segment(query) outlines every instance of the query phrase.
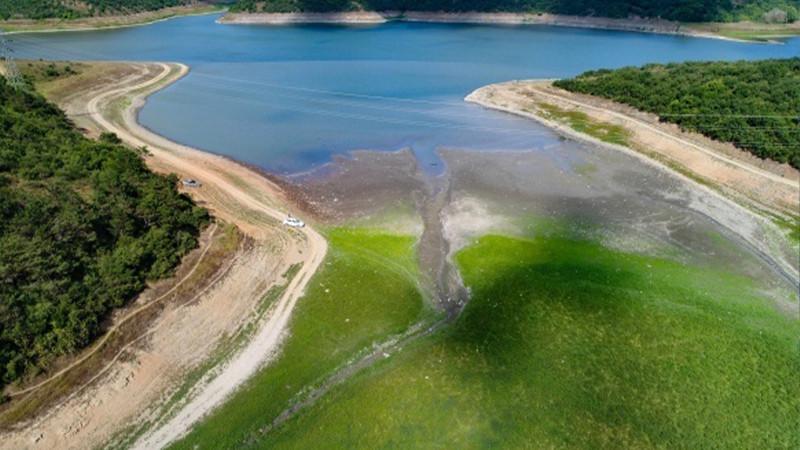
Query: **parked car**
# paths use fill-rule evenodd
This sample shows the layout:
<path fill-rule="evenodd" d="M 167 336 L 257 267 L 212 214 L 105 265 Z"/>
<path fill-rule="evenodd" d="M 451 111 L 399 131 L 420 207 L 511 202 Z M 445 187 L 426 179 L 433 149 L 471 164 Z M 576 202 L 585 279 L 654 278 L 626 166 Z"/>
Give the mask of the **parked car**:
<path fill-rule="evenodd" d="M 297 228 L 301 228 L 305 226 L 304 222 L 299 219 L 291 217 L 287 217 L 283 222 L 285 226 Z"/>
<path fill-rule="evenodd" d="M 183 185 L 189 187 L 199 187 L 203 184 L 193 179 L 186 179 L 184 180 L 183 181 Z"/>

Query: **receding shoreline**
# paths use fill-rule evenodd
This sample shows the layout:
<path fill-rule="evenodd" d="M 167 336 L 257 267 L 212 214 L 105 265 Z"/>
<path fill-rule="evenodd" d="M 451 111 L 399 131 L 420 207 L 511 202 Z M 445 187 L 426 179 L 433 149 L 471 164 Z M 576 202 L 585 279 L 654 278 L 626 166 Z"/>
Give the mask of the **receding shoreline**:
<path fill-rule="evenodd" d="M 772 221 L 772 217 L 783 217 L 792 221 L 799 202 L 797 190 L 798 171 L 789 167 L 781 167 L 787 171 L 779 175 L 765 168 L 751 164 L 742 154 L 742 159 L 718 152 L 712 147 L 705 148 L 706 140 L 702 135 L 679 132 L 667 125 L 658 128 L 657 120 L 647 121 L 644 114 L 635 116 L 626 108 L 615 109 L 613 102 L 598 99 L 599 104 L 590 103 L 583 97 L 552 87 L 552 80 L 523 80 L 485 86 L 470 93 L 464 100 L 489 108 L 534 120 L 569 138 L 629 154 L 694 186 L 721 199 L 732 209 L 748 215 L 780 234 L 777 227 Z M 566 122 L 543 111 L 543 104 L 586 114 L 589 120 L 605 123 L 623 124 L 632 135 L 631 142 L 625 145 L 607 142 L 595 136 L 575 130 Z M 766 246 L 785 249 L 792 247 L 792 251 L 778 250 L 770 259 L 775 261 L 776 267 L 794 287 L 800 282 L 800 273 L 796 264 L 796 245 L 785 246 L 788 238 L 780 237 L 784 244 Z M 744 237 L 757 250 L 760 244 L 758 240 Z M 668 146 L 658 147 L 656 141 L 672 142 Z M 743 229 L 735 231 L 741 236 L 747 236 L 748 232 Z M 644 133 L 650 134 L 647 141 L 640 139 Z M 774 249 L 769 248 L 766 253 L 772 253 Z M 646 141 L 647 147 L 641 147 Z"/>
<path fill-rule="evenodd" d="M 381 12 L 369 11 L 323 13 L 309 12 L 287 13 L 228 13 L 217 21 L 218 23 L 235 24 L 280 24 L 303 23 L 339 23 L 343 24 L 360 23 L 383 23 L 391 21 L 480 24 L 519 25 L 523 24 L 612 29 L 649 32 L 676 34 L 681 33 L 681 23 L 658 19 L 616 19 L 546 14 L 514 13 L 494 13 L 466 12 L 460 13 L 415 11 L 409 12 L 385 11 Z"/>
<path fill-rule="evenodd" d="M 394 21 L 434 23 L 486 24 L 490 25 L 537 25 L 625 31 L 711 38 L 752 42 L 752 40 L 731 35 L 741 27 L 747 28 L 754 35 L 761 31 L 773 37 L 780 36 L 791 36 L 800 34 L 800 23 L 779 26 L 764 24 L 743 23 L 739 24 L 719 24 L 715 23 L 685 24 L 670 20 L 633 17 L 625 19 L 549 14 L 522 13 L 442 12 L 355 11 L 350 12 L 315 13 L 311 12 L 283 13 L 228 13 L 216 21 L 222 24 L 257 25 L 330 24 L 378 24 Z"/>

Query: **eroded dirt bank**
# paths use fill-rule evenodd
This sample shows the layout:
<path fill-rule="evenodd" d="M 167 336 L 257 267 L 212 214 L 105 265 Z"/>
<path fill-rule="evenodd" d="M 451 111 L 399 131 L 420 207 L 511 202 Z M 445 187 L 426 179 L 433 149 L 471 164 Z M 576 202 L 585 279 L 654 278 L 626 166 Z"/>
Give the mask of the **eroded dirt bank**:
<path fill-rule="evenodd" d="M 694 32 L 684 27 L 678 22 L 656 19 L 635 18 L 623 19 L 547 14 L 517 13 L 498 13 L 464 12 L 457 13 L 414 11 L 401 12 L 393 11 L 358 11 L 354 12 L 310 13 L 229 13 L 218 20 L 219 23 L 234 24 L 276 24 L 299 23 L 381 23 L 391 21 L 484 24 L 497 24 L 516 25 L 520 24 L 543 25 L 635 31 L 671 34 L 694 34 Z"/>

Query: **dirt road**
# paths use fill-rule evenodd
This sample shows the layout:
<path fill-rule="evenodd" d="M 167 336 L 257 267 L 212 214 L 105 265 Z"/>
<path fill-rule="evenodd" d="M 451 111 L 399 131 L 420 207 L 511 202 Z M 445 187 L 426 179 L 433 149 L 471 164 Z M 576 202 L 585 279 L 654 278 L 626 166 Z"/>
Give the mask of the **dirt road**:
<path fill-rule="evenodd" d="M 102 113 L 102 103 L 126 92 L 134 92 L 161 84 L 167 76 L 176 79 L 188 73 L 188 67 L 180 65 L 178 75 L 174 74 L 175 65 L 159 64 L 162 70 L 159 75 L 134 86 L 110 90 L 94 97 L 88 104 L 88 113 L 103 129 L 116 133 L 124 142 L 137 147 L 146 146 L 152 156 L 148 159 L 159 169 L 166 167 L 184 176 L 201 180 L 204 184 L 202 190 L 214 189 L 231 200 L 223 205 L 208 204 L 217 215 L 222 211 L 234 223 L 251 232 L 259 225 L 247 217 L 239 218 L 232 207 L 258 211 L 280 223 L 287 213 L 275 203 L 280 196 L 279 189 L 266 179 L 231 161 L 173 143 L 144 129 L 135 120 L 136 110 L 143 102 L 147 94 L 140 94 L 124 112 L 122 124 L 116 124 Z M 245 348 L 225 366 L 221 373 L 209 383 L 170 421 L 142 437 L 136 444 L 135 448 L 162 448 L 187 432 L 193 424 L 222 402 L 265 363 L 277 350 L 295 304 L 326 254 L 327 244 L 323 237 L 311 228 L 306 227 L 295 231 L 307 241 L 307 251 L 303 253 L 302 267 L 285 291 L 272 314 Z M 233 181 L 231 175 L 237 175 L 247 180 L 243 185 Z M 264 225 L 275 227 L 274 223 Z"/>

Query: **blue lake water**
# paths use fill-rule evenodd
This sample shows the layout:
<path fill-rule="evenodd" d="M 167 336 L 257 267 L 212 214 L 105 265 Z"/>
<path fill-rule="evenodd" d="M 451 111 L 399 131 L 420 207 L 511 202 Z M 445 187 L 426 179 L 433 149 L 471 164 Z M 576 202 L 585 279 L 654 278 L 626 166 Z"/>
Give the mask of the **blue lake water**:
<path fill-rule="evenodd" d="M 279 173 L 298 172 L 330 160 L 331 155 L 359 149 L 393 150 L 410 146 L 426 168 L 438 167 L 435 148 L 496 149 L 536 149 L 559 143 L 555 134 L 531 122 L 462 102 L 463 96 L 483 85 L 515 79 L 569 77 L 587 70 L 670 61 L 759 59 L 797 56 L 800 38 L 787 39 L 786 45 L 752 44 L 700 38 L 538 26 L 489 26 L 438 24 L 392 23 L 375 26 L 240 26 L 215 24 L 216 15 L 175 19 L 146 26 L 113 30 L 15 35 L 12 44 L 18 58 L 161 61 L 187 63 L 193 71 L 183 80 L 152 96 L 139 117 L 143 125 L 178 142 L 231 157 Z"/>

